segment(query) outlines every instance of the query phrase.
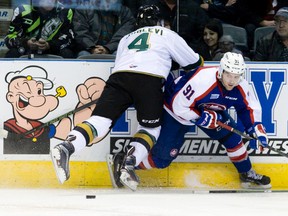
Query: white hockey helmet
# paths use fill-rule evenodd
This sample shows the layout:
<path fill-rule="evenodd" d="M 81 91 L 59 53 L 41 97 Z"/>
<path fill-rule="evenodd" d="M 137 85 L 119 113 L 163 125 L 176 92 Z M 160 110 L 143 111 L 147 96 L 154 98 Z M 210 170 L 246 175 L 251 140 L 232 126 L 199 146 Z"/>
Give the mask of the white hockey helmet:
<path fill-rule="evenodd" d="M 221 57 L 218 73 L 218 78 L 221 79 L 222 77 L 223 71 L 224 71 L 243 76 L 246 69 L 246 65 L 243 56 L 240 54 L 230 52 L 226 52 L 222 58 Z"/>

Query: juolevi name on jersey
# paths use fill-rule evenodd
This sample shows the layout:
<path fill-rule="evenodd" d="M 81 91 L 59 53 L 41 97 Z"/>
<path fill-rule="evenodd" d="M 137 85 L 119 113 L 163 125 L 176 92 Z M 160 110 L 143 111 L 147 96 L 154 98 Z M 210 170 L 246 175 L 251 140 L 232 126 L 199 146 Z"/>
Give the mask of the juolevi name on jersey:
<path fill-rule="evenodd" d="M 246 80 L 249 82 L 251 89 L 259 101 L 262 107 L 262 122 L 269 137 L 269 145 L 276 149 L 288 154 L 288 106 L 286 101 L 288 97 L 287 76 L 287 65 L 279 64 L 247 64 L 248 69 L 245 75 Z M 186 134 L 184 143 L 179 153 L 179 156 L 184 157 L 194 158 L 194 156 L 200 157 L 219 156 L 226 156 L 226 152 L 223 146 L 216 140 L 210 140 L 198 127 L 191 127 L 191 131 Z M 110 153 L 116 153 L 122 150 L 124 146 L 128 145 L 132 137 L 136 130 L 137 125 L 136 112 L 132 106 L 119 118 L 116 124 L 111 131 L 110 136 Z M 276 157 L 280 156 L 276 153 L 267 149 L 262 152 L 253 150 L 249 148 L 248 140 L 243 140 L 251 156 L 271 156 Z M 233 110 L 229 111 L 232 117 L 240 124 L 242 124 Z"/>

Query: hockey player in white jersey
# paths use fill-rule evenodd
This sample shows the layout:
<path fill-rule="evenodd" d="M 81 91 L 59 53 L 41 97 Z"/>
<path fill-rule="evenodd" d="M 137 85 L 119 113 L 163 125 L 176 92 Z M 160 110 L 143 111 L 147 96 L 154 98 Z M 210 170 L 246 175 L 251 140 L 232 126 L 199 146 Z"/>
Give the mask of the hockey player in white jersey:
<path fill-rule="evenodd" d="M 251 140 L 249 144 L 251 148 L 256 149 L 259 147 L 264 148 L 268 146 L 268 139 L 264 128 L 261 122 L 262 112 L 260 104 L 249 90 L 248 82 L 243 78 L 246 67 L 243 58 L 240 54 L 227 52 L 221 60 L 219 67 L 201 67 L 177 79 L 170 84 L 167 81 L 165 93 L 165 102 L 160 136 L 147 157 L 138 165 L 138 169 L 164 168 L 168 167 L 172 161 L 176 158 L 184 142 L 184 136 L 192 125 L 197 125 L 212 139 L 217 140 L 226 148 L 227 154 L 233 164 L 239 173 L 241 184 L 243 188 L 258 188 L 267 189 L 271 188 L 270 179 L 268 176 L 257 174 L 252 168 L 248 153 L 241 137 L 237 134 L 231 132 L 219 126 L 217 120 L 236 128 L 238 127 L 234 120 L 230 117 L 227 111 L 229 108 L 234 107 L 239 118 L 245 127 L 245 131 L 253 137 L 259 138 Z M 114 162 L 114 178 L 116 182 L 114 186 L 121 187 L 121 183 L 119 183 L 119 170 L 117 170 L 117 164 L 122 162 L 122 153 L 115 155 Z"/>
<path fill-rule="evenodd" d="M 203 64 L 202 58 L 189 47 L 184 40 L 176 33 L 159 25 L 162 23 L 159 17 L 159 8 L 153 5 L 140 7 L 137 19 L 137 30 L 123 37 L 120 42 L 117 51 L 115 63 L 112 74 L 107 81 L 103 92 L 90 118 L 75 127 L 69 134 L 66 140 L 53 148 L 50 153 L 58 179 L 62 183 L 69 179 L 70 174 L 69 167 L 69 158 L 74 152 L 78 152 L 93 141 L 97 137 L 102 137 L 106 135 L 119 117 L 129 106 L 134 105 L 137 112 L 137 119 L 139 123 L 137 131 L 127 149 L 123 163 L 120 168 L 120 182 L 135 191 L 139 182 L 138 178 L 134 171 L 134 166 L 137 166 L 147 155 L 159 136 L 161 127 L 163 106 L 163 84 L 169 74 L 172 60 L 178 63 L 183 69 L 188 71 Z"/>

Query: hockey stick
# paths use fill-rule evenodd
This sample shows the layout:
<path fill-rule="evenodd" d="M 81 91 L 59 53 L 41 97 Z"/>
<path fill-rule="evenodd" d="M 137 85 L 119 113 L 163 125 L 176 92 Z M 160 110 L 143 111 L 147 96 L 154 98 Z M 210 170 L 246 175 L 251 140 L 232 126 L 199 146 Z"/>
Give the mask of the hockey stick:
<path fill-rule="evenodd" d="M 80 111 L 88 107 L 97 103 L 98 99 L 97 99 L 88 103 L 83 105 L 84 106 L 77 107 L 77 108 L 66 113 L 51 120 L 41 125 L 30 130 L 25 132 L 25 133 L 18 134 L 16 135 L 20 135 L 20 137 L 24 137 L 41 129 L 52 124 L 61 120 L 64 118 L 68 117 L 68 116 Z M 0 131 L 0 137 L 3 138 L 7 138 L 8 132 L 6 130 L 2 129 Z"/>
<path fill-rule="evenodd" d="M 221 122 L 222 121 L 217 121 L 217 124 L 222 127 L 228 130 L 229 131 L 230 131 L 239 135 L 249 140 L 254 139 L 256 139 L 252 137 L 232 127 Z M 264 147 L 279 154 L 280 155 L 285 156 L 283 157 L 288 157 L 288 154 L 286 154 L 283 152 L 272 147 L 268 145 L 267 147 Z"/>

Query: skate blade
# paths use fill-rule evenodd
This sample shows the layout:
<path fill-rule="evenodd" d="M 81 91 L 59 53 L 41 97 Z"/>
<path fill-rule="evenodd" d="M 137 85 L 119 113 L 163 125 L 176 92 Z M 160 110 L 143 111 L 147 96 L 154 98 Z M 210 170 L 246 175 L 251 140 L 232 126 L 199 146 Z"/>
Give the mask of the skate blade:
<path fill-rule="evenodd" d="M 50 155 L 53 163 L 54 170 L 55 170 L 58 181 L 62 184 L 67 180 L 67 177 L 65 172 L 63 168 L 59 166 L 58 167 L 58 162 L 60 159 L 60 153 L 59 149 L 55 148 L 50 151 Z"/>
<path fill-rule="evenodd" d="M 250 182 L 243 182 L 242 181 L 241 186 L 243 189 L 260 190 L 267 190 L 271 189 L 272 185 L 271 187 L 271 184 L 264 185 L 260 185 Z"/>
<path fill-rule="evenodd" d="M 130 179 L 130 175 L 128 173 L 124 172 L 122 172 L 120 178 L 120 182 L 125 186 L 133 191 L 137 191 L 136 190 L 139 183 L 135 181 L 129 180 Z"/>
<path fill-rule="evenodd" d="M 115 180 L 113 172 L 113 164 L 114 166 L 113 159 L 113 155 L 111 154 L 107 154 L 106 156 L 106 160 L 107 164 L 110 177 L 111 183 L 114 188 L 118 188 L 118 187 Z"/>

